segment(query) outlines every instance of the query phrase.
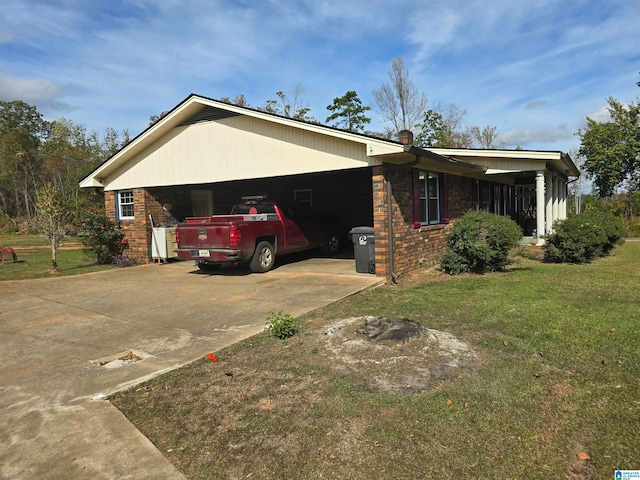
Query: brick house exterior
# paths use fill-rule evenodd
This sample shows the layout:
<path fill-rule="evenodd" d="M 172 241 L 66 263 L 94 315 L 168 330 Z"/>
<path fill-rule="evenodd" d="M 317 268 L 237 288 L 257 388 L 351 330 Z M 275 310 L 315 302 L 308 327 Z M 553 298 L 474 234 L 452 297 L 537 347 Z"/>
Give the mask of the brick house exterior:
<path fill-rule="evenodd" d="M 566 183 L 569 175 L 578 176 L 579 172 L 569 157 L 561 152 L 427 149 L 413 146 L 411 132 L 401 132 L 400 141 L 380 139 L 281 117 L 192 95 L 173 109 L 166 117 L 143 132 L 128 145 L 81 182 L 80 186 L 103 189 L 107 214 L 121 223 L 130 246 L 128 254 L 139 262 L 149 262 L 151 257 L 152 226 L 175 224 L 196 213 L 193 197 L 194 191 L 204 191 L 211 197 L 211 214 L 225 214 L 242 195 L 266 193 L 276 201 L 287 202 L 302 194 L 323 215 L 337 215 L 347 231 L 352 227 L 368 225 L 374 227 L 376 274 L 390 281 L 435 260 L 445 246 L 445 236 L 457 219 L 469 210 L 482 209 L 509 216 L 523 225 L 531 219 L 540 233 L 566 212 Z M 525 218 L 531 211 L 533 197 L 537 203 L 537 219 Z M 129 204 L 126 217 L 118 204 L 121 197 Z"/>
<path fill-rule="evenodd" d="M 447 203 L 442 208 L 448 214 L 446 223 L 416 227 L 414 223 L 414 202 L 412 184 L 413 170 L 399 170 L 382 166 L 374 169 L 373 180 L 374 225 L 376 240 L 376 269 L 384 276 L 389 278 L 392 273 L 399 276 L 414 270 L 425 264 L 433 263 L 446 247 L 445 236 L 455 221 L 469 211 L 477 208 L 473 195 L 473 179 L 454 175 L 444 174 L 444 183 L 446 190 L 442 200 Z M 392 217 L 393 245 L 390 244 L 388 201 L 388 179 L 393 186 L 391 198 Z M 393 252 L 393 261 L 391 261 L 391 252 Z"/>

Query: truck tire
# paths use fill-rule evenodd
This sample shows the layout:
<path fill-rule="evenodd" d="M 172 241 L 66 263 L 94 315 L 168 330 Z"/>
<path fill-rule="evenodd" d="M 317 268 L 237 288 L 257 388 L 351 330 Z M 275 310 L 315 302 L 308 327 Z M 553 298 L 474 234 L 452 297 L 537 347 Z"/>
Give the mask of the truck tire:
<path fill-rule="evenodd" d="M 341 246 L 341 242 L 340 237 L 338 233 L 334 231 L 330 231 L 327 235 L 327 238 L 324 245 L 323 244 L 322 250 L 325 255 L 331 256 L 335 255 L 340 252 Z"/>
<path fill-rule="evenodd" d="M 221 266 L 221 264 L 217 263 L 212 263 L 205 261 L 196 261 L 196 264 L 200 271 L 209 273 L 212 272 L 217 271 Z"/>
<path fill-rule="evenodd" d="M 274 247 L 268 241 L 261 241 L 257 246 L 250 263 L 250 271 L 257 273 L 263 273 L 269 271 L 274 266 L 275 260 L 275 254 Z"/>

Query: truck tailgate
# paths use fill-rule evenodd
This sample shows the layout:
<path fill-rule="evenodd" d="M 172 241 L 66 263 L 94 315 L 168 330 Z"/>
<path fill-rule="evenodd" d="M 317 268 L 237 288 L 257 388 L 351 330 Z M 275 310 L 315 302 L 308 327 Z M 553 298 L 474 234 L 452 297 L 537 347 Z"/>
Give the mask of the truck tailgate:
<path fill-rule="evenodd" d="M 224 223 L 205 223 L 190 223 L 178 225 L 179 245 L 181 249 L 218 248 L 229 248 L 230 244 L 229 232 L 231 223 L 226 222 Z"/>

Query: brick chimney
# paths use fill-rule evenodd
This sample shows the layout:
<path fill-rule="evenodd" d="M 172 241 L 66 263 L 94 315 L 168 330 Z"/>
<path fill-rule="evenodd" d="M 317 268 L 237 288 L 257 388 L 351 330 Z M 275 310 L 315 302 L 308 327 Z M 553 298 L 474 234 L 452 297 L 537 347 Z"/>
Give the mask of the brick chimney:
<path fill-rule="evenodd" d="M 414 140 L 413 133 L 410 131 L 405 129 L 398 132 L 398 139 L 402 144 L 407 145 L 413 145 L 413 138 Z"/>

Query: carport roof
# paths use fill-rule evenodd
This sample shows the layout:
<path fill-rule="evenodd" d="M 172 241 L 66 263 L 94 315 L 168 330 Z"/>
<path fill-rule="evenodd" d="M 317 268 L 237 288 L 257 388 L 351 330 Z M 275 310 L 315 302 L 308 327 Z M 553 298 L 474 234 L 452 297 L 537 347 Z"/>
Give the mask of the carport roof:
<path fill-rule="evenodd" d="M 578 176 L 579 172 L 569 156 L 560 152 L 508 150 L 453 149 L 423 148 L 410 145 L 405 145 L 400 142 L 347 131 L 328 126 L 298 120 L 246 107 L 238 106 L 202 96 L 191 94 L 157 122 L 146 129 L 83 180 L 79 183 L 80 187 L 105 187 L 105 179 L 111 176 L 117 176 L 120 169 L 149 147 L 175 128 L 208 121 L 217 121 L 240 116 L 248 117 L 334 138 L 362 145 L 369 160 L 368 165 L 404 165 L 479 178 L 493 174 L 504 174 L 511 175 L 524 172 L 545 169 L 549 165 L 560 174 L 568 176 Z"/>
<path fill-rule="evenodd" d="M 203 121 L 219 120 L 241 115 L 324 135 L 362 144 L 366 147 L 366 156 L 375 157 L 382 155 L 403 154 L 406 146 L 399 142 L 346 131 L 331 127 L 303 121 L 265 112 L 251 108 L 238 106 L 202 96 L 191 94 L 156 123 L 150 126 L 88 176 L 80 182 L 80 187 L 104 187 L 103 179 L 117 170 L 131 159 L 176 127 L 183 126 Z"/>

